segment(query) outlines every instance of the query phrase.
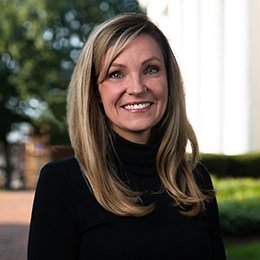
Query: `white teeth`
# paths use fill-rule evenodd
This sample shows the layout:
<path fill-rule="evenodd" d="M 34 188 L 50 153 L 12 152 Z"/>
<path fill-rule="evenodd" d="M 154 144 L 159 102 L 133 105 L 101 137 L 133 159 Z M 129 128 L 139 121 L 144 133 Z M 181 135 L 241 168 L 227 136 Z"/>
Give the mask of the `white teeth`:
<path fill-rule="evenodd" d="M 150 103 L 145 103 L 141 104 L 127 105 L 126 104 L 125 109 L 130 110 L 135 110 L 142 109 L 146 108 L 150 106 Z"/>

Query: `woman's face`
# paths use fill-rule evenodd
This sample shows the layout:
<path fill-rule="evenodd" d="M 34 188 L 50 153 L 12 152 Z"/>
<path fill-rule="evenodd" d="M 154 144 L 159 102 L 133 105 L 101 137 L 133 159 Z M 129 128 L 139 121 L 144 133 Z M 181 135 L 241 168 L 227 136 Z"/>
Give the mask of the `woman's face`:
<path fill-rule="evenodd" d="M 103 82 L 98 85 L 102 103 L 106 114 L 111 123 L 113 130 L 122 137 L 130 141 L 138 143 L 147 143 L 150 136 L 151 130 L 161 119 L 166 109 L 168 97 L 168 90 L 166 70 L 162 53 L 156 41 L 150 36 L 145 34 L 141 34 L 128 44 L 118 56 L 113 61 L 109 69 L 108 74 Z M 104 60 L 104 64 L 108 63 L 109 49 Z"/>

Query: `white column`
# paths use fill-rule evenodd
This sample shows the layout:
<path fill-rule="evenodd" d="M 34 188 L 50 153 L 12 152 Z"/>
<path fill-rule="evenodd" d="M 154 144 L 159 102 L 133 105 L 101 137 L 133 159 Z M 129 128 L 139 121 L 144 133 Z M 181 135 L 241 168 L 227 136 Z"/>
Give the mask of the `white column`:
<path fill-rule="evenodd" d="M 199 6 L 199 0 L 181 0 L 181 11 L 182 16 L 179 23 L 180 29 L 179 35 L 175 35 L 172 41 L 172 46 L 173 50 L 176 54 L 180 67 L 183 77 L 185 88 L 186 96 L 187 112 L 190 120 L 198 135 L 201 129 L 200 126 L 200 68 L 199 64 L 200 56 L 200 27 Z M 175 7 L 170 5 L 174 17 L 176 14 L 177 9 L 172 9 Z M 175 46 L 175 42 L 178 42 L 177 38 L 179 38 L 179 42 L 178 46 Z M 199 141 L 201 142 L 201 138 Z"/>
<path fill-rule="evenodd" d="M 224 60 L 223 66 L 224 70 L 223 101 L 223 153 L 241 153 L 246 152 L 249 148 L 249 97 L 250 82 L 249 79 L 249 58 L 248 54 L 249 48 L 249 25 L 248 21 L 249 17 L 249 0 L 229 0 L 224 2 L 225 3 L 224 8 Z"/>
<path fill-rule="evenodd" d="M 250 34 L 250 54 L 251 64 L 250 68 L 251 84 L 251 90 L 250 111 L 250 147 L 252 151 L 260 150 L 260 32 L 259 28 L 260 22 L 260 0 L 251 0 L 251 4 L 250 29 L 251 27 Z"/>
<path fill-rule="evenodd" d="M 223 83 L 223 70 L 222 72 L 223 58 L 223 8 L 222 1 L 218 0 L 201 0 L 199 13 L 200 15 L 200 42 L 199 63 L 200 69 L 199 74 L 200 78 L 199 87 L 200 94 L 199 105 L 200 105 L 199 136 L 200 146 L 202 151 L 211 152 L 222 152 L 222 105 Z"/>
<path fill-rule="evenodd" d="M 222 69 L 223 55 L 223 29 L 222 25 L 223 17 L 223 8 L 222 1 L 216 0 L 206 1 L 208 0 L 174 0 L 169 2 L 168 11 L 172 26 L 168 26 L 172 29 L 172 34 L 170 38 L 172 46 L 180 65 L 184 80 L 186 92 L 187 109 L 188 115 L 198 137 L 201 150 L 208 152 L 222 152 L 222 111 L 221 107 L 222 103 L 222 89 L 223 73 Z"/>
<path fill-rule="evenodd" d="M 183 75 L 186 90 L 187 112 L 196 132 L 202 152 L 242 153 L 255 149 L 260 149 L 260 120 L 258 111 L 260 111 L 260 75 L 259 71 L 260 65 L 260 33 L 259 29 L 260 19 L 260 0 L 254 0 L 147 0 L 148 14 L 155 21 L 168 37 L 178 61 Z"/>

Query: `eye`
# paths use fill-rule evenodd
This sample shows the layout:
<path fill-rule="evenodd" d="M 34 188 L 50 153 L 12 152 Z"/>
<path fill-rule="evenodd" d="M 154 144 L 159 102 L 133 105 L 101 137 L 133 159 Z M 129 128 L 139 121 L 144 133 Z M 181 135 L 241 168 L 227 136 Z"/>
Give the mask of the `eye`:
<path fill-rule="evenodd" d="M 160 69 L 156 66 L 149 66 L 147 69 L 146 67 L 145 74 L 149 74 L 152 75 L 158 73 Z"/>
<path fill-rule="evenodd" d="M 119 71 L 116 71 L 109 73 L 108 77 L 112 79 L 122 79 L 123 77 L 123 73 Z"/>

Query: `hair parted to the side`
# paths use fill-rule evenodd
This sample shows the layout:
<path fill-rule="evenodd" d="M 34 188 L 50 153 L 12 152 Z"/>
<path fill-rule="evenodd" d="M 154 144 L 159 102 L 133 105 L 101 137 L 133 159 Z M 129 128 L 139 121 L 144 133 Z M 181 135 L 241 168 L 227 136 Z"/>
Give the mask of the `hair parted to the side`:
<path fill-rule="evenodd" d="M 111 130 L 104 113 L 98 92 L 98 84 L 106 78 L 110 66 L 113 61 L 129 42 L 139 35 L 144 33 L 149 35 L 156 40 L 162 52 L 167 72 L 169 93 L 168 102 L 165 114 L 155 130 L 162 140 L 156 159 L 158 174 L 165 189 L 173 199 L 175 203 L 183 208 L 182 213 L 189 216 L 194 216 L 205 208 L 205 202 L 209 199 L 208 195 L 203 193 L 197 185 L 192 172 L 197 163 L 199 153 L 196 137 L 187 117 L 186 113 L 184 88 L 179 67 L 169 44 L 163 33 L 143 14 L 128 13 L 117 16 L 97 26 L 90 35 L 83 49 L 74 69 L 69 87 L 67 101 L 67 117 L 71 142 L 76 157 L 87 182 L 97 201 L 106 209 L 115 214 L 123 216 L 143 216 L 149 213 L 154 209 L 154 205 L 145 206 L 141 205 L 138 193 L 129 189 L 118 177 L 109 156 L 111 149 Z M 186 149 L 188 142 L 192 145 L 192 159 L 187 158 Z M 108 49 L 111 49 L 108 64 L 102 64 Z"/>

